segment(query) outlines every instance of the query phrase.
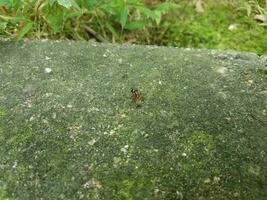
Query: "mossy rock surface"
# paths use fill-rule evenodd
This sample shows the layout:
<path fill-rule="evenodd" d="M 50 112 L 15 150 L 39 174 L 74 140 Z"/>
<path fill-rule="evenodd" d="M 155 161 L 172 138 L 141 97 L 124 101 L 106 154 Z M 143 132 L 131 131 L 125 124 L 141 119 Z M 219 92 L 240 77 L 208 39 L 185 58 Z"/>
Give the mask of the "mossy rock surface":
<path fill-rule="evenodd" d="M 21 42 L 1 41 L 0 47 L 0 199 L 116 199 L 189 199 L 267 199 L 267 79 L 265 61 L 254 54 L 224 51 L 170 48 L 150 46 L 134 46 L 62 41 L 37 41 Z M 131 88 L 138 89 L 141 96 L 137 103 L 132 100 Z"/>

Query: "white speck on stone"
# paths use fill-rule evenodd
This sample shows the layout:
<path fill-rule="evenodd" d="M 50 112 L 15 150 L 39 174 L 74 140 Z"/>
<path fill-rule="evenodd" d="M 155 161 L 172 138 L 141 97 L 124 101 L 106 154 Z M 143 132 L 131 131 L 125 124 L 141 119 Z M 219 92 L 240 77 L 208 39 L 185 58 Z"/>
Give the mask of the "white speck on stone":
<path fill-rule="evenodd" d="M 125 118 L 126 116 L 127 115 L 123 113 L 121 114 L 120 115 L 121 118 Z"/>
<path fill-rule="evenodd" d="M 46 98 L 47 97 L 52 96 L 53 93 L 45 93 Z"/>
<path fill-rule="evenodd" d="M 251 84 L 252 86 L 253 80 L 248 80 L 247 83 L 250 87 Z"/>
<path fill-rule="evenodd" d="M 231 118 L 230 117 L 226 117 L 224 118 L 228 121 L 231 121 Z"/>
<path fill-rule="evenodd" d="M 220 177 L 216 176 L 213 178 L 213 180 L 216 184 L 217 183 L 220 181 Z"/>
<path fill-rule="evenodd" d="M 93 139 L 87 143 L 92 146 L 93 145 L 97 142 L 95 141 L 97 140 Z"/>
<path fill-rule="evenodd" d="M 159 80 L 158 83 L 160 85 L 163 83 Z"/>
<path fill-rule="evenodd" d="M 85 188 L 89 188 L 91 184 L 90 183 L 89 181 L 87 182 L 82 186 Z"/>
<path fill-rule="evenodd" d="M 53 119 L 56 119 L 56 113 L 53 113 L 52 116 Z"/>
<path fill-rule="evenodd" d="M 204 181 L 204 183 L 210 183 L 211 182 L 210 178 L 206 178 Z"/>
<path fill-rule="evenodd" d="M 113 129 L 110 131 L 110 135 L 113 135 L 115 132 Z"/>
<path fill-rule="evenodd" d="M 187 157 L 187 155 L 184 151 L 182 154 L 183 157 Z"/>
<path fill-rule="evenodd" d="M 69 105 L 68 103 L 67 108 L 72 108 L 73 107 L 70 103 Z"/>
<path fill-rule="evenodd" d="M 221 92 L 218 92 L 218 95 L 222 97 L 224 99 L 228 98 L 227 97 L 227 95 L 223 92 L 219 91 Z"/>
<path fill-rule="evenodd" d="M 52 69 L 50 68 L 45 68 L 44 72 L 48 74 L 52 72 Z"/>
<path fill-rule="evenodd" d="M 180 198 L 178 199 L 183 199 L 183 195 L 182 192 L 178 191 L 176 191 L 176 195 Z"/>
<path fill-rule="evenodd" d="M 126 145 L 120 149 L 122 152 L 126 154 L 129 147 L 129 145 Z"/>
<path fill-rule="evenodd" d="M 216 70 L 217 73 L 221 74 L 225 74 L 227 70 L 227 68 L 225 67 L 217 67 Z"/>
<path fill-rule="evenodd" d="M 12 168 L 16 168 L 17 166 L 17 161 L 15 161 L 12 167 Z"/>

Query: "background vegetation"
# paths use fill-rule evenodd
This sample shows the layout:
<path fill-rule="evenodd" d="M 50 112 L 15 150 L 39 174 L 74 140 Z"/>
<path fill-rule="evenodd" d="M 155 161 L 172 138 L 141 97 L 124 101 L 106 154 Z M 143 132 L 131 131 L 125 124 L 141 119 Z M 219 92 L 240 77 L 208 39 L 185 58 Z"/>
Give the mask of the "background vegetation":
<path fill-rule="evenodd" d="M 255 52 L 259 54 L 267 54 L 267 0 L 172 0 L 168 1 L 154 0 L 22 0 L 0 0 L 0 37 L 9 37 L 18 39 L 37 38 L 87 40 L 93 39 L 103 42 L 117 42 L 121 43 L 125 42 L 141 44 L 152 44 L 168 46 L 204 48 L 231 49 Z"/>

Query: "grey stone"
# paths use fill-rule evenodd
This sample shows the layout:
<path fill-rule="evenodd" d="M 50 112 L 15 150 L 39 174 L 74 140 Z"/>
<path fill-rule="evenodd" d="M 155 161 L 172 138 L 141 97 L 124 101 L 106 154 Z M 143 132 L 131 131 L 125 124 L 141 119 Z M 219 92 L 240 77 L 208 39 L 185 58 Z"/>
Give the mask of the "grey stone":
<path fill-rule="evenodd" d="M 267 82 L 266 67 L 263 59 L 252 53 L 198 49 L 185 49 L 149 46 L 137 46 L 64 41 L 34 41 L 24 42 L 2 41 L 0 47 L 0 197 L 12 199 L 170 199 L 266 199 L 267 195 L 267 101 L 266 94 Z M 139 90 L 138 97 L 132 97 L 131 88 Z"/>

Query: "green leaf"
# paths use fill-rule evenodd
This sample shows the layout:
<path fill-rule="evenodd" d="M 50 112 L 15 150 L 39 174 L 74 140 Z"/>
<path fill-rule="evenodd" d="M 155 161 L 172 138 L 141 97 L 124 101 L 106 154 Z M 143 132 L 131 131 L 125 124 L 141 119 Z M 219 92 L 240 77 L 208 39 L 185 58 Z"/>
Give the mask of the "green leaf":
<path fill-rule="evenodd" d="M 49 5 L 52 6 L 56 0 L 48 0 Z"/>
<path fill-rule="evenodd" d="M 113 36 L 118 38 L 119 37 L 115 29 L 110 23 L 111 22 L 106 22 L 106 26 L 110 32 L 111 32 Z"/>
<path fill-rule="evenodd" d="M 63 23 L 63 12 L 61 11 L 56 12 L 58 13 L 53 13 L 53 15 L 48 16 L 47 21 L 50 26 L 53 30 L 54 33 L 58 33 L 60 30 Z"/>
<path fill-rule="evenodd" d="M 57 0 L 58 4 L 68 9 L 72 7 L 77 8 L 75 9 L 80 9 L 79 5 L 73 0 Z"/>
<path fill-rule="evenodd" d="M 0 19 L 6 21 L 11 22 L 9 23 L 15 24 L 22 21 L 25 21 L 25 18 L 23 17 L 13 17 L 0 15 Z"/>
<path fill-rule="evenodd" d="M 155 13 L 151 10 L 143 6 L 134 6 L 138 11 L 146 16 L 146 17 L 154 19 L 156 18 Z"/>
<path fill-rule="evenodd" d="M 12 0 L 10 1 L 11 3 L 11 7 L 15 9 L 18 9 L 21 5 L 22 7 L 23 2 L 20 0 Z"/>
<path fill-rule="evenodd" d="M 161 20 L 161 11 L 154 10 L 156 11 L 154 11 L 155 17 L 156 18 L 154 18 L 156 22 L 156 23 L 158 26 Z"/>
<path fill-rule="evenodd" d="M 11 0 L 0 0 L 0 6 L 5 6 L 10 7 L 12 4 Z"/>
<path fill-rule="evenodd" d="M 161 19 L 161 11 L 155 10 L 151 10 L 145 7 L 139 6 L 135 6 L 138 11 L 143 14 L 148 18 L 152 18 L 151 19 L 156 21 L 157 25 L 160 23 Z"/>
<path fill-rule="evenodd" d="M 72 5 L 72 2 L 69 0 L 57 0 L 58 4 L 63 6 L 64 7 L 69 9 Z"/>
<path fill-rule="evenodd" d="M 0 22 L 0 32 L 3 32 L 6 28 L 7 26 L 7 22 Z"/>
<path fill-rule="evenodd" d="M 97 0 L 86 0 L 86 4 L 88 9 L 90 9 L 90 10 L 94 8 L 96 1 Z"/>
<path fill-rule="evenodd" d="M 133 21 L 135 22 L 130 22 L 126 24 L 124 28 L 129 30 L 142 29 L 144 26 L 145 28 L 146 23 L 141 21 Z"/>
<path fill-rule="evenodd" d="M 32 28 L 33 27 L 33 23 L 31 22 L 27 22 L 29 23 L 26 23 L 18 33 L 17 38 L 17 40 L 21 40 Z"/>
<path fill-rule="evenodd" d="M 160 11 L 167 11 L 171 9 L 175 9 L 180 8 L 180 5 L 176 4 L 177 3 L 166 2 L 164 3 L 162 3 L 157 6 L 155 10 Z"/>
<path fill-rule="evenodd" d="M 80 9 L 79 5 L 77 4 L 75 0 L 70 0 L 72 5 L 72 7 L 77 8 L 75 9 Z"/>
<path fill-rule="evenodd" d="M 63 21 L 64 21 L 68 19 L 79 17 L 82 15 L 82 12 L 77 12 L 71 11 L 73 12 L 64 12 L 63 17 Z"/>
<path fill-rule="evenodd" d="M 124 6 L 121 12 L 120 19 L 120 23 L 123 30 L 124 28 L 124 27 L 127 21 L 128 13 L 128 7 L 126 6 Z"/>

